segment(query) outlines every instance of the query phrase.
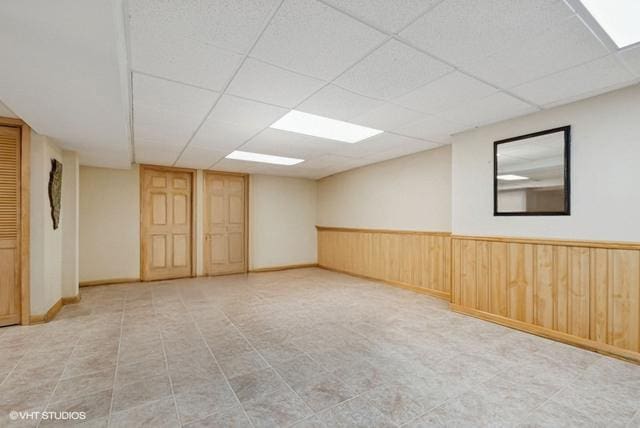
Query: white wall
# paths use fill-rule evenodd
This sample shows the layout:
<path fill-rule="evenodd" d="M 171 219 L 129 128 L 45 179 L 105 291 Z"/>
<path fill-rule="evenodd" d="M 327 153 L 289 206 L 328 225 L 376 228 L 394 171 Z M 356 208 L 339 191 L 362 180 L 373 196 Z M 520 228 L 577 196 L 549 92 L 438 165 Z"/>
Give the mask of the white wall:
<path fill-rule="evenodd" d="M 453 212 L 452 225 L 454 234 L 512 236 L 623 241 L 640 241 L 640 228 L 637 223 L 640 216 L 640 201 L 638 189 L 640 178 L 640 85 L 635 86 L 571 104 L 481 128 L 455 136 L 453 140 Z M 493 217 L 493 141 L 565 125 L 572 125 L 571 190 L 571 216 L 513 217 Z"/>
<path fill-rule="evenodd" d="M 74 285 L 74 273 L 78 268 L 74 253 L 77 248 L 77 240 L 74 206 L 77 189 L 77 180 L 74 180 L 78 173 L 77 155 L 72 152 L 64 152 L 48 137 L 32 132 L 31 141 L 31 156 L 30 177 L 31 181 L 30 204 L 30 294 L 32 315 L 44 315 L 61 297 L 71 297 L 76 295 L 77 281 Z M 63 186 L 59 229 L 53 230 L 48 192 L 49 175 L 51 168 L 51 162 L 54 158 L 63 163 Z M 66 284 L 63 288 L 63 279 Z"/>
<path fill-rule="evenodd" d="M 76 152 L 68 151 L 63 151 L 62 201 L 61 226 L 63 232 L 62 239 L 62 297 L 73 297 L 78 295 L 79 289 L 79 156 Z"/>
<path fill-rule="evenodd" d="M 139 173 L 137 166 L 127 170 L 87 167 L 80 167 L 80 282 L 88 281 L 133 278 L 139 278 L 140 268 L 140 233 Z"/>
<path fill-rule="evenodd" d="M 426 151 L 345 172 L 320 180 L 318 186 L 318 224 L 324 226 L 429 231 L 449 231 L 451 215 L 451 151 L 449 145 Z"/>
<path fill-rule="evenodd" d="M 305 179 L 258 175 L 251 175 L 250 180 L 250 195 L 249 212 L 250 230 L 249 236 L 250 242 L 250 269 L 297 264 L 317 263 L 316 216 L 317 186 L 315 181 Z"/>
<path fill-rule="evenodd" d="M 140 272 L 140 230 L 139 171 L 137 166 L 127 170 L 86 167 L 80 167 L 80 282 L 129 278 L 138 279 Z M 316 183 L 310 180 L 265 176 L 250 176 L 250 235 L 249 260 L 251 269 L 291 264 L 316 263 L 316 236 L 315 229 L 316 207 Z M 201 276 L 203 272 L 203 171 L 197 171 L 195 187 L 196 203 L 195 237 L 196 241 L 196 272 Z"/>

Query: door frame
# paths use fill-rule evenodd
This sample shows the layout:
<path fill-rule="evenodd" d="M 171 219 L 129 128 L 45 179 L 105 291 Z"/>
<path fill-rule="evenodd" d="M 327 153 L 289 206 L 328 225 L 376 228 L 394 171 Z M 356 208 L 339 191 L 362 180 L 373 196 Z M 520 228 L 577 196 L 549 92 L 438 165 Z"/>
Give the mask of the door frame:
<path fill-rule="evenodd" d="M 249 244 L 249 206 L 250 178 L 250 174 L 224 171 L 210 170 L 203 170 L 203 209 L 202 213 L 203 217 L 202 230 L 203 267 L 202 271 L 204 276 L 220 276 L 237 274 L 239 273 L 227 274 L 210 274 L 206 268 L 208 263 L 204 260 L 206 241 L 206 215 L 208 207 L 207 206 L 207 175 L 225 175 L 229 176 L 242 177 L 244 181 L 245 192 L 244 199 L 244 214 L 245 218 L 244 225 L 244 240 L 245 260 L 243 272 L 239 272 L 246 274 L 249 272 L 250 257 Z"/>
<path fill-rule="evenodd" d="M 145 171 L 150 170 L 187 173 L 191 174 L 191 223 L 190 230 L 191 246 L 190 250 L 191 268 L 191 273 L 190 277 L 196 277 L 196 240 L 195 231 L 197 218 L 196 213 L 197 204 L 196 203 L 197 196 L 196 185 L 197 174 L 195 169 L 145 164 L 139 164 L 139 189 L 140 206 L 139 210 L 140 222 L 140 227 L 139 231 L 140 237 L 140 281 L 144 282 L 159 281 L 161 280 L 153 280 L 145 279 L 144 272 L 145 255 L 144 250 L 145 246 L 143 237 L 144 219 L 144 205 L 143 201 L 144 193 L 144 175 Z"/>
<path fill-rule="evenodd" d="M 20 188 L 20 198 L 18 222 L 19 281 L 20 283 L 20 325 L 26 325 L 30 324 L 30 315 L 31 311 L 30 304 L 30 228 L 30 161 L 31 154 L 30 145 L 31 128 L 22 120 L 13 118 L 0 117 L 0 126 L 15 127 L 20 129 L 20 174 L 19 178 Z"/>

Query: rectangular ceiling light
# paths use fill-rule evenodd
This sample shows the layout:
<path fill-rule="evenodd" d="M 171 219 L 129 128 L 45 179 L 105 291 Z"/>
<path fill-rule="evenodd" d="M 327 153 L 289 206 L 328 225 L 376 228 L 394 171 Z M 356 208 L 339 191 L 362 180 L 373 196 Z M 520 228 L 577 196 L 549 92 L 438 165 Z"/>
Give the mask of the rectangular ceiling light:
<path fill-rule="evenodd" d="M 272 128 L 333 140 L 349 143 L 355 143 L 384 132 L 383 131 L 354 124 L 298 111 L 292 110 L 270 126 Z"/>
<path fill-rule="evenodd" d="M 635 43 L 640 42 L 640 1 L 636 0 L 581 0 L 582 3 L 592 16 L 599 24 L 602 28 L 611 38 L 619 48 L 622 48 Z"/>
<path fill-rule="evenodd" d="M 294 165 L 302 162 L 305 160 L 300 159 L 277 156 L 241 151 L 234 151 L 225 157 L 230 159 L 266 163 L 280 165 Z"/>
<path fill-rule="evenodd" d="M 500 180 L 509 181 L 528 180 L 530 178 L 526 177 L 517 175 L 509 174 L 505 174 L 507 175 L 499 175 L 496 177 Z"/>

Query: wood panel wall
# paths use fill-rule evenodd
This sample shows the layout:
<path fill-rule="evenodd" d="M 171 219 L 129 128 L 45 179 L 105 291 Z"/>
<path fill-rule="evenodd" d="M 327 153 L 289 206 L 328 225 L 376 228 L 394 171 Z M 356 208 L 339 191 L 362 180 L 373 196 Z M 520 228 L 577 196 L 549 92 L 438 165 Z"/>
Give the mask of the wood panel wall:
<path fill-rule="evenodd" d="M 366 229 L 358 229 L 318 227 L 318 263 L 320 267 L 383 281 L 401 287 L 447 299 L 450 295 L 450 251 L 451 239 L 449 233 L 433 232 L 418 232 Z"/>
<path fill-rule="evenodd" d="M 559 241 L 453 236 L 452 241 L 452 309 L 598 351 L 623 357 L 640 362 L 640 246 L 631 244 Z"/>

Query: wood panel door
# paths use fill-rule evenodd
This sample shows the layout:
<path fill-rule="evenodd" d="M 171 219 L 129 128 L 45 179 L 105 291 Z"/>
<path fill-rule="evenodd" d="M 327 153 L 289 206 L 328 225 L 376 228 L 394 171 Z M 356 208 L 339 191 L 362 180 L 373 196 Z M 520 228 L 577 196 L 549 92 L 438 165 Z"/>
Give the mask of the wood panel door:
<path fill-rule="evenodd" d="M 246 240 L 246 210 L 247 206 L 246 201 L 247 192 L 246 187 L 246 177 L 244 176 L 215 173 L 205 173 L 204 261 L 205 274 L 216 275 L 247 272 Z"/>
<path fill-rule="evenodd" d="M 21 131 L 19 127 L 0 126 L 0 327 L 20 323 L 21 311 L 20 258 L 20 168 L 21 163 L 20 156 L 20 135 Z"/>
<path fill-rule="evenodd" d="M 151 167 L 141 167 L 141 199 L 142 203 L 141 224 L 141 279 L 145 281 L 188 277 L 192 276 L 192 201 L 193 175 L 190 171 Z"/>

